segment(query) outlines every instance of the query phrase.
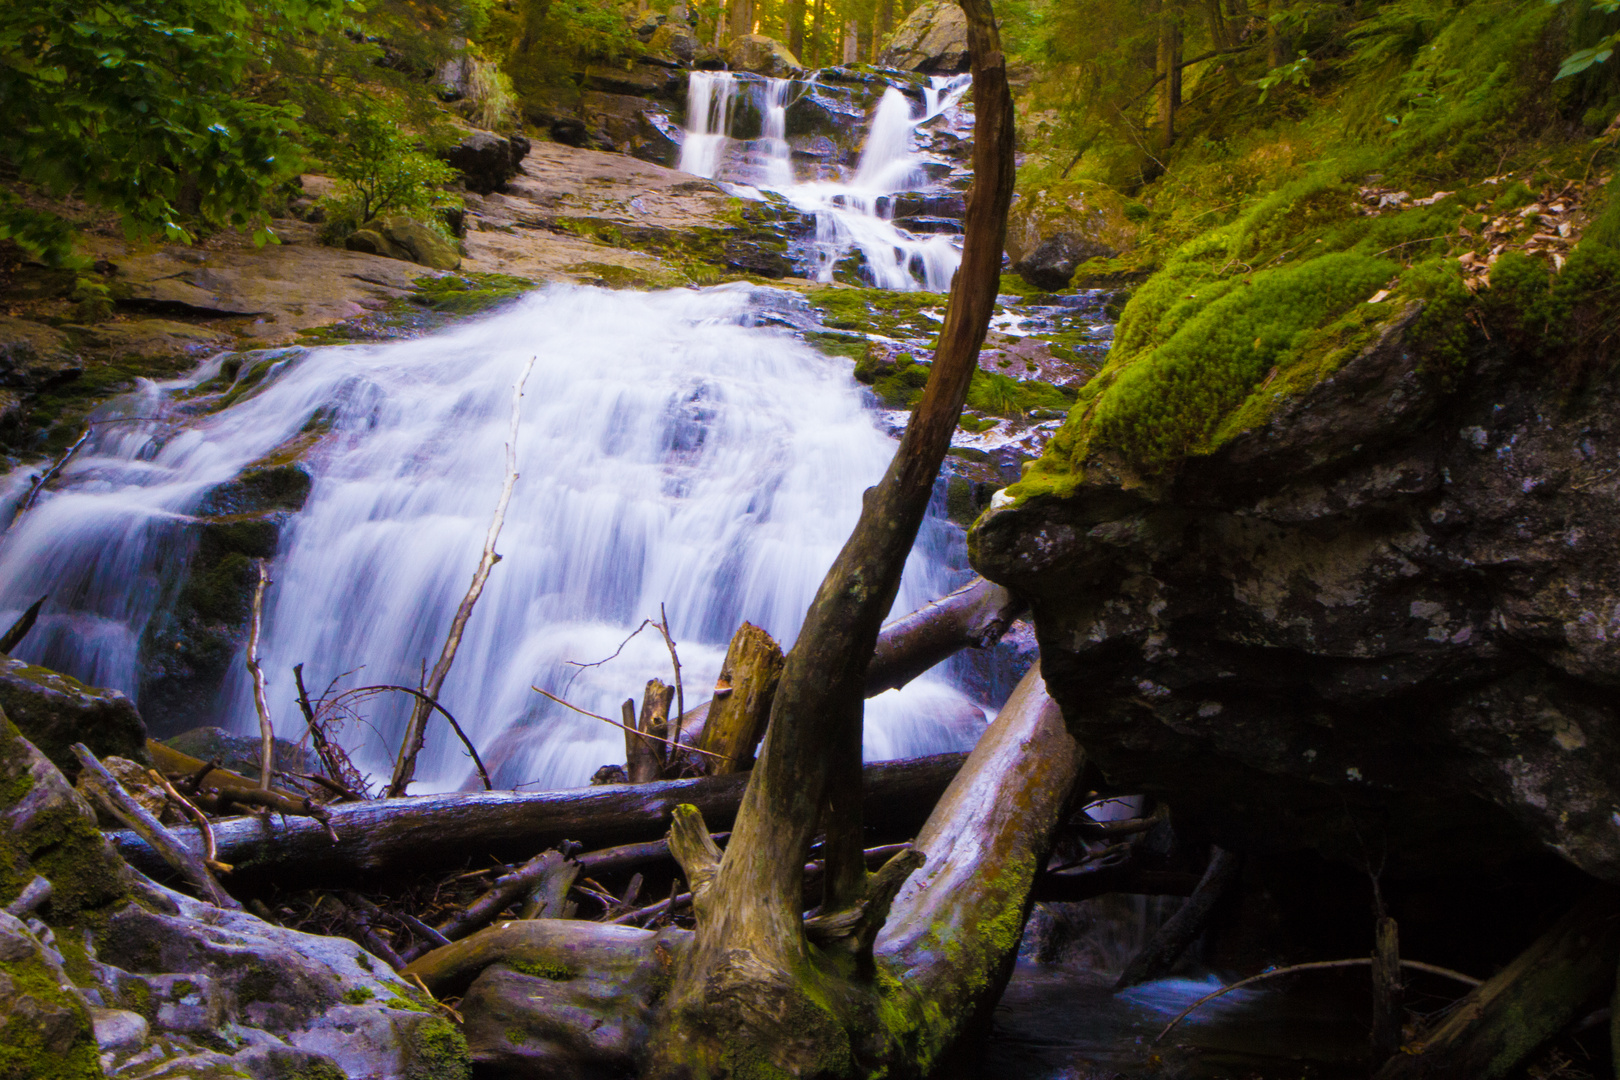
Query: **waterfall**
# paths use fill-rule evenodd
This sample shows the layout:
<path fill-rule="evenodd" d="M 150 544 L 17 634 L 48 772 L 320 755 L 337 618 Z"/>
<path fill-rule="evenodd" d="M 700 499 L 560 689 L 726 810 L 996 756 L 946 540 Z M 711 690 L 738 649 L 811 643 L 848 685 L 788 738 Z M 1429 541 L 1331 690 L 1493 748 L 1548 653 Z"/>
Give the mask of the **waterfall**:
<path fill-rule="evenodd" d="M 893 224 L 894 195 L 927 187 L 918 159 L 911 149 L 916 128 L 954 107 L 971 84 L 970 76 L 932 77 L 925 90 L 922 114 L 913 117 L 910 99 L 893 87 L 887 88 L 873 113 L 868 135 L 853 175 L 839 181 L 796 182 L 786 135 L 786 116 L 795 83 L 791 80 L 749 78 L 748 82 L 762 84 L 761 129 L 758 140 L 741 140 L 734 132 L 736 116 L 714 103 L 733 100 L 742 81 L 737 74 L 728 72 L 693 73 L 689 86 L 688 127 L 679 167 L 686 172 L 731 183 L 742 194 L 758 188 L 776 193 L 800 210 L 815 215 L 816 231 L 808 271 L 816 280 L 831 282 L 838 263 L 853 251 L 859 251 L 873 284 L 883 289 L 947 291 L 961 257 L 956 241 L 945 235 L 916 236 Z M 727 153 L 741 141 L 741 154 Z"/>
<path fill-rule="evenodd" d="M 624 761 L 622 733 L 543 699 L 534 685 L 613 718 L 650 677 L 672 678 L 664 642 L 649 630 L 624 643 L 641 622 L 665 609 L 680 651 L 689 706 L 708 696 L 732 632 L 746 618 L 790 645 L 817 586 L 857 518 L 862 490 L 881 476 L 895 443 L 878 431 L 849 372 L 782 331 L 755 325 L 763 309 L 807 319 L 802 298 L 740 285 L 646 294 L 552 285 L 504 311 L 415 341 L 280 351 L 251 390 L 247 362 L 228 394 L 210 382 L 222 368 L 218 358 L 183 380 L 145 384 L 98 415 L 152 418 L 105 426 L 0 543 L 0 623 L 46 592 L 53 598 L 17 655 L 96 683 L 138 693 L 144 628 L 172 597 L 196 548 L 209 493 L 254 463 L 311 442 L 298 459 L 314 480 L 305 506 L 284 524 L 268 590 L 263 659 L 278 733 L 296 740 L 303 734 L 290 669 L 301 662 L 312 693 L 352 671 L 345 685 L 416 682 L 435 657 L 470 577 L 502 482 L 512 382 L 526 360 L 537 356 L 522 402 L 518 483 L 498 546 L 502 557 L 474 614 L 442 697 L 505 785 L 582 785 L 601 764 Z M 866 756 L 882 759 L 963 748 L 976 737 L 983 715 L 938 673 L 868 703 Z M 957 583 L 945 555 L 961 534 L 931 520 L 912 554 L 896 608 L 908 611 Z M 348 727 L 349 749 L 364 770 L 385 777 L 410 703 L 372 702 L 369 725 Z M 420 762 L 418 791 L 454 789 L 468 778 L 468 760 L 445 730 L 437 727 Z M 257 728 L 240 650 L 212 712 L 214 722 L 244 734 Z M 4 481 L 13 504 L 28 478 L 19 470 Z"/>

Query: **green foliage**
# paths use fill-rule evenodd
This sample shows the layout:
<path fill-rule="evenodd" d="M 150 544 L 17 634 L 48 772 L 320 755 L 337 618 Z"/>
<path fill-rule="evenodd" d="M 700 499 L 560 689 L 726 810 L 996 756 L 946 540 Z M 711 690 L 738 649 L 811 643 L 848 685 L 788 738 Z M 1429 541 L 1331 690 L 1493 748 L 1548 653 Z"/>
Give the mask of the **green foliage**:
<path fill-rule="evenodd" d="M 1226 415 L 1314 329 L 1368 297 L 1398 269 L 1392 262 L 1337 252 L 1299 265 L 1259 273 L 1219 290 L 1220 295 L 1195 310 L 1172 306 L 1154 329 L 1153 345 L 1132 356 L 1122 340 L 1110 365 L 1119 373 L 1099 398 L 1095 407 L 1093 446 L 1113 448 L 1148 473 L 1159 472 L 1205 443 Z"/>
<path fill-rule="evenodd" d="M 1561 80 L 1584 72 L 1596 64 L 1605 63 L 1620 45 L 1620 30 L 1608 34 L 1595 43 L 1572 53 L 1564 58 L 1556 78 Z M 1591 0 L 1591 10 L 1607 15 L 1620 14 L 1620 0 Z M 1565 0 L 1546 0 L 1551 5 L 1561 4 Z"/>
<path fill-rule="evenodd" d="M 400 117 L 384 106 L 361 101 L 346 120 L 343 137 L 328 139 L 324 147 L 328 170 L 344 184 L 343 195 L 329 208 L 326 238 L 330 240 L 386 213 L 404 213 L 429 222 L 437 220 L 436 211 L 459 201 L 443 189 L 456 176 L 454 168 L 417 148 L 416 142 L 404 128 Z"/>
<path fill-rule="evenodd" d="M 286 105 L 258 102 L 240 93 L 242 81 L 262 57 L 255 45 L 253 9 L 241 0 L 114 0 L 90 6 L 59 0 L 15 0 L 0 7 L 0 101 L 8 114 L 0 132 L 0 155 L 24 180 L 56 195 L 72 194 L 120 213 L 130 236 L 191 240 L 195 229 L 182 223 L 189 216 L 207 225 L 244 227 L 263 223 L 262 200 L 293 167 L 296 110 Z M 61 261 L 68 249 L 60 229 L 11 200 L 0 214 L 0 233 L 34 255 Z M 298 32 L 325 30 L 341 14 L 345 0 L 293 0 L 276 6 L 282 24 Z"/>

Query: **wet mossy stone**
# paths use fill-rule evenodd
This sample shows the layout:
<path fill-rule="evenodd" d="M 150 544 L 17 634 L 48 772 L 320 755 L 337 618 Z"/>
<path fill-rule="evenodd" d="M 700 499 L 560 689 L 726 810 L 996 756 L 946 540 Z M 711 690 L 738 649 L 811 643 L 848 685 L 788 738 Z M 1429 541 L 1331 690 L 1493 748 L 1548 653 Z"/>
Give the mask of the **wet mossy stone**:
<path fill-rule="evenodd" d="M 98 829 L 95 813 L 52 762 L 0 710 L 0 906 L 13 902 L 37 874 L 50 882 L 54 892 L 39 913 L 57 926 L 81 920 L 87 912 L 102 911 L 128 897 L 129 870 Z"/>
<path fill-rule="evenodd" d="M 70 748 L 74 743 L 83 742 L 98 757 L 116 756 L 147 763 L 146 726 L 130 699 L 116 690 L 89 687 L 72 677 L 7 657 L 0 659 L 0 705 L 23 735 L 63 772 L 76 777 L 80 767 Z"/>
<path fill-rule="evenodd" d="M 219 727 L 206 726 L 191 729 L 164 740 L 164 745 L 201 761 L 216 761 L 222 767 L 251 779 L 258 779 L 262 744 L 258 736 L 233 735 Z M 274 744 L 274 766 L 279 771 L 293 773 L 309 773 L 322 771 L 319 758 L 308 749 L 284 739 L 275 739 Z"/>
<path fill-rule="evenodd" d="M 302 509 L 311 488 L 311 476 L 302 466 L 295 464 L 282 464 L 248 469 L 234 479 L 214 488 L 206 494 L 197 509 L 199 516 L 254 514 L 274 510 L 297 511 Z"/>

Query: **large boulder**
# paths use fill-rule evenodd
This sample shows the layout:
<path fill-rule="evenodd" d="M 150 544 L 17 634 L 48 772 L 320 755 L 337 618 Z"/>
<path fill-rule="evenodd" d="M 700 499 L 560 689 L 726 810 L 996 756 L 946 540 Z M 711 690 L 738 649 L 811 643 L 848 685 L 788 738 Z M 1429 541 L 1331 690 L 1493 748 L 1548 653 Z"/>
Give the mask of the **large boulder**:
<path fill-rule="evenodd" d="M 76 775 L 80 766 L 69 747 L 82 741 L 99 757 L 111 755 L 142 761 L 147 760 L 145 724 L 128 697 L 118 691 L 89 687 L 71 677 L 8 657 L 0 657 L 0 706 L 32 744 L 68 776 Z"/>
<path fill-rule="evenodd" d="M 1128 216 L 1126 199 L 1106 185 L 1088 181 L 1062 181 L 1020 196 L 1009 213 L 1006 250 L 1016 272 L 1034 287 L 1050 290 L 1065 289 L 1079 264 L 1093 258 L 1111 258 L 1134 246 L 1138 230 Z"/>
<path fill-rule="evenodd" d="M 690 65 L 696 60 L 701 49 L 701 43 L 691 29 L 683 23 L 666 22 L 658 26 L 648 41 L 648 50 L 653 56 L 665 57 L 683 65 Z"/>
<path fill-rule="evenodd" d="M 956 0 L 929 0 L 912 11 L 891 36 L 879 59 L 880 66 L 935 74 L 960 73 L 968 70 L 970 63 L 966 18 Z"/>
<path fill-rule="evenodd" d="M 56 768 L 0 713 L 0 934 L 0 1080 L 97 1076 L 135 1069 L 142 1078 L 244 1077 L 250 1080 L 468 1080 L 470 1062 L 462 1036 L 410 985 L 351 941 L 288 930 L 244 912 L 221 910 L 157 885 L 130 869 L 103 838 L 90 807 Z"/>
<path fill-rule="evenodd" d="M 1620 378 L 1606 367 L 1575 394 L 1553 368 L 1481 338 L 1465 370 L 1414 338 L 1412 310 L 1340 367 L 1290 392 L 1262 387 L 1270 414 L 1153 483 L 1101 452 L 1070 460 L 1052 449 L 1019 501 L 1004 498 L 975 525 L 969 541 L 976 569 L 1032 600 L 1046 681 L 1077 738 L 1114 786 L 1160 795 L 1175 807 L 1178 827 L 1205 829 L 1221 845 L 1249 852 L 1311 847 L 1356 867 L 1387 859 L 1392 872 L 1482 870 L 1531 852 L 1554 852 L 1596 877 L 1620 883 L 1620 707 L 1612 690 L 1620 681 L 1620 480 L 1606 463 L 1620 457 Z"/>
<path fill-rule="evenodd" d="M 507 181 L 519 171 L 521 161 L 530 147 L 526 139 L 516 140 L 487 131 L 470 131 L 455 145 L 442 152 L 440 156 L 460 173 L 468 190 L 483 194 L 503 189 Z"/>
<path fill-rule="evenodd" d="M 749 72 L 771 78 L 789 78 L 803 73 L 805 67 L 784 44 L 766 35 L 750 34 L 736 37 L 725 48 L 725 62 L 731 70 Z"/>

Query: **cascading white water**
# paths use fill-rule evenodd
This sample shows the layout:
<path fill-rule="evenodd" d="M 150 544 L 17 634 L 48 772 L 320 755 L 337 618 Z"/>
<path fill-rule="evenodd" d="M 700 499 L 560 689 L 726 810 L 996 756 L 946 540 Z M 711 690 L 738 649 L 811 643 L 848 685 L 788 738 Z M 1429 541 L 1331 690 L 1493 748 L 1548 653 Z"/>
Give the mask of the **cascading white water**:
<path fill-rule="evenodd" d="M 502 313 L 418 341 L 290 351 L 259 389 L 223 409 L 178 422 L 108 425 L 0 543 L 0 624 L 47 591 L 54 599 L 18 654 L 99 684 L 135 691 L 142 629 L 179 574 L 202 497 L 299 435 L 315 417 L 331 427 L 302 461 L 314 478 L 307 504 L 286 526 L 272 571 L 263 655 L 278 732 L 296 739 L 302 731 L 289 670 L 302 661 L 312 691 L 358 667 L 346 685 L 415 682 L 437 656 L 452 614 L 467 586 L 502 482 L 511 386 L 525 360 L 538 357 L 523 398 L 517 487 L 497 549 L 503 555 L 475 612 L 442 697 L 507 785 L 580 785 L 602 764 L 624 760 L 619 731 L 559 707 L 529 688 L 537 685 L 608 717 L 650 677 L 671 678 L 663 641 L 645 631 L 602 667 L 572 666 L 602 660 L 663 604 L 680 647 L 688 705 L 707 696 L 732 631 L 746 618 L 790 645 L 814 591 L 857 517 L 861 491 L 880 476 L 895 446 L 875 428 L 850 375 L 784 332 L 750 325 L 760 299 L 782 295 L 733 286 L 647 294 L 551 286 Z M 866 756 L 880 759 L 960 748 L 973 739 L 982 716 L 937 675 L 869 702 Z M 940 558 L 950 534 L 939 524 L 924 527 L 896 606 L 909 611 L 953 584 Z M 148 385 L 110 407 L 109 415 L 172 417 L 219 366 L 217 361 L 184 381 Z M 372 709 L 373 736 L 350 746 L 362 768 L 385 777 L 408 705 L 404 700 Z M 468 763 L 454 740 L 437 728 L 421 761 L 418 790 L 454 788 L 468 776 Z M 254 711 L 239 654 L 217 709 L 217 723 L 241 732 L 255 731 Z M 6 481 L 14 499 L 25 479 L 17 472 Z"/>
<path fill-rule="evenodd" d="M 689 127 L 682 145 L 678 167 L 683 171 L 710 177 L 719 168 L 720 156 L 727 143 L 736 84 L 729 74 L 693 71 L 689 77 L 688 98 Z"/>
<path fill-rule="evenodd" d="M 696 175 L 774 191 L 798 209 L 816 216 L 816 232 L 811 271 L 817 280 L 831 281 L 838 262 L 852 250 L 860 250 L 875 285 L 884 289 L 947 291 L 961 257 L 955 241 L 944 235 L 914 236 L 892 222 L 892 195 L 917 188 L 924 177 L 911 147 L 915 129 L 955 105 L 971 84 L 970 76 L 932 78 L 926 89 L 923 114 L 913 117 L 907 96 L 890 86 L 877 106 L 854 176 L 840 182 L 796 182 L 786 137 L 786 112 L 794 83 L 787 79 L 764 79 L 761 139 L 749 142 L 739 162 L 729 166 L 726 152 L 731 136 L 731 114 L 718 112 L 711 103 L 722 98 L 729 102 L 737 91 L 738 77 L 728 72 L 694 73 L 689 87 L 688 128 L 679 167 Z"/>

